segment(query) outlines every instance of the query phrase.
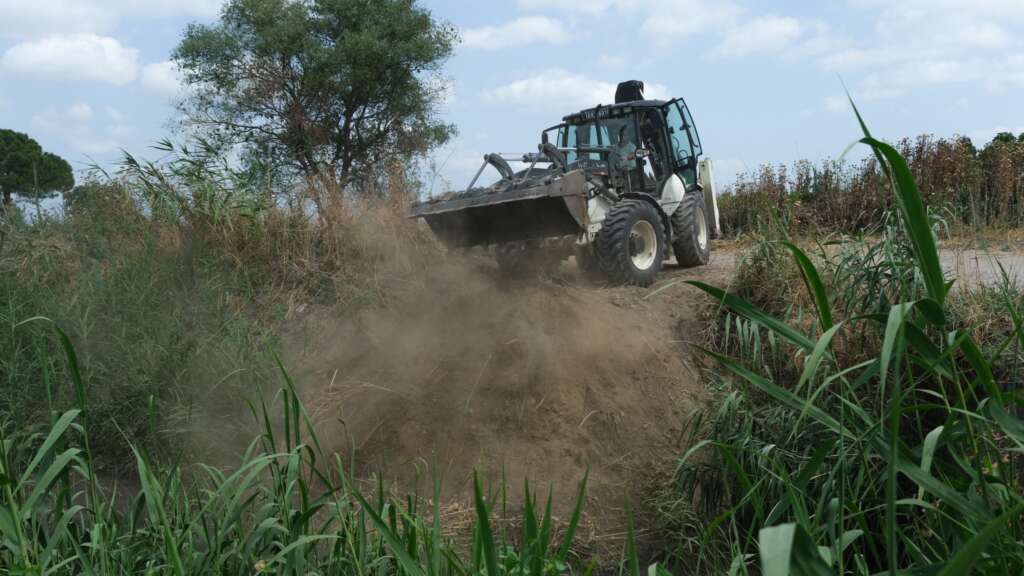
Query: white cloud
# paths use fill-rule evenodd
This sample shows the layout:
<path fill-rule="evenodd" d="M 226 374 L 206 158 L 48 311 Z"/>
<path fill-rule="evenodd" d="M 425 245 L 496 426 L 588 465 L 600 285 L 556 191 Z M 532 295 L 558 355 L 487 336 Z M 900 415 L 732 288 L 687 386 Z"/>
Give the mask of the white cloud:
<path fill-rule="evenodd" d="M 141 77 L 141 84 L 148 91 L 166 98 L 171 99 L 179 97 L 184 89 L 183 75 L 174 61 L 163 61 L 163 62 L 147 64 L 142 68 Z"/>
<path fill-rule="evenodd" d="M 0 38 L 29 38 L 41 35 L 83 33 L 106 33 L 113 30 L 117 23 L 117 15 L 89 2 L 80 0 L 55 0 L 48 2 L 28 0 L 0 0 Z"/>
<path fill-rule="evenodd" d="M 1011 85 L 1024 85 L 1024 74 L 1016 75 L 1013 63 L 1016 54 L 1024 60 L 1024 48 L 1014 31 L 1024 24 L 1024 11 L 1019 0 L 902 0 L 898 2 L 883 0 L 855 0 L 852 5 L 875 10 L 873 32 L 862 36 L 860 42 L 825 52 L 818 60 L 823 70 L 837 72 L 848 78 L 864 75 L 853 84 L 855 97 L 880 99 L 901 96 L 918 87 L 980 81 L 991 90 L 1000 91 Z"/>
<path fill-rule="evenodd" d="M 680 38 L 696 34 L 718 27 L 730 26 L 745 10 L 729 0 L 714 1 L 704 0 L 646 0 L 640 4 L 646 6 L 648 15 L 641 26 L 646 38 L 650 38 L 656 44 L 667 44 Z M 627 10 L 634 4 L 630 2 L 624 2 Z"/>
<path fill-rule="evenodd" d="M 117 39 L 91 34 L 77 34 L 66 36 L 50 36 L 39 40 L 23 42 L 10 47 L 0 58 L 0 70 L 20 75 L 60 80 L 85 80 L 124 85 L 134 81 L 138 72 L 138 49 L 123 47 Z"/>
<path fill-rule="evenodd" d="M 557 10 L 592 15 L 598 15 L 603 13 L 613 6 L 622 4 L 621 0 L 518 0 L 517 4 L 520 8 L 528 10 L 548 10 L 552 9 Z"/>
<path fill-rule="evenodd" d="M 825 109 L 831 112 L 840 112 L 849 109 L 849 100 L 842 96 L 828 96 L 825 100 Z"/>
<path fill-rule="evenodd" d="M 598 59 L 598 66 L 603 69 L 619 70 L 625 68 L 627 61 L 624 56 L 620 55 L 601 54 Z"/>
<path fill-rule="evenodd" d="M 570 38 L 570 33 L 560 21 L 542 16 L 529 16 L 516 19 L 499 26 L 489 26 L 467 29 L 462 33 L 465 46 L 473 48 L 488 50 L 495 50 L 538 43 L 559 44 L 565 44 Z"/>
<path fill-rule="evenodd" d="M 86 103 L 76 103 L 63 110 L 50 108 L 33 115 L 30 120 L 33 129 L 63 138 L 67 146 L 80 153 L 88 155 L 108 154 L 124 147 L 123 143 L 124 139 L 134 133 L 134 128 L 127 123 L 125 116 L 115 109 L 109 107 L 105 108 L 106 115 L 115 122 L 97 127 L 95 113 L 92 107 Z"/>
<path fill-rule="evenodd" d="M 124 121 L 126 117 L 125 114 L 118 109 L 111 106 L 107 106 L 103 109 L 105 113 L 110 120 L 114 122 L 120 122 Z"/>
<path fill-rule="evenodd" d="M 711 58 L 722 58 L 743 56 L 755 53 L 777 53 L 790 46 L 801 36 L 802 27 L 799 21 L 794 18 L 769 15 L 752 19 L 728 30 L 720 43 L 708 53 Z"/>
<path fill-rule="evenodd" d="M 124 17 L 133 16 L 148 18 L 159 18 L 180 15 L 204 18 L 215 17 L 223 0 L 0 0 L 0 38 L 18 39 L 33 38 L 42 35 L 85 33 L 108 34 L 114 31 Z"/>
<path fill-rule="evenodd" d="M 731 0 L 517 0 L 520 8 L 532 10 L 552 10 L 591 17 L 604 15 L 610 12 L 623 15 L 640 15 L 643 19 L 641 26 L 644 41 L 664 45 L 680 38 L 709 30 L 717 26 L 726 26 L 743 14 L 744 9 Z"/>
<path fill-rule="evenodd" d="M 611 104 L 618 84 L 594 79 L 581 74 L 555 68 L 542 71 L 536 74 L 484 92 L 482 96 L 485 102 L 503 103 L 540 108 L 549 107 L 555 102 L 560 109 L 584 108 L 600 104 Z M 663 99 L 669 97 L 669 92 L 665 86 L 658 84 L 646 84 L 645 97 L 652 99 Z"/>
<path fill-rule="evenodd" d="M 68 114 L 71 119 L 81 123 L 89 122 L 93 116 L 93 111 L 92 107 L 85 103 L 79 103 L 72 105 L 68 111 Z"/>

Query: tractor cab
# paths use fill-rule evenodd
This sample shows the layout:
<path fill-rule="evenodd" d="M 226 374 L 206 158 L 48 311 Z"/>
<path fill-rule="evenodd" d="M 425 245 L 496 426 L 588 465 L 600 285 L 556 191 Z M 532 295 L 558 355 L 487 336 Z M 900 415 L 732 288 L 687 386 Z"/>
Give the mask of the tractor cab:
<path fill-rule="evenodd" d="M 608 178 L 610 186 L 617 191 L 644 193 L 660 197 L 662 185 L 674 173 L 684 182 L 687 191 L 696 189 L 698 181 L 697 172 L 698 160 L 702 152 L 699 137 L 685 102 L 680 98 L 668 101 L 638 99 L 589 109 L 564 117 L 563 123 L 545 130 L 541 142 L 553 144 L 564 157 L 569 170 L 579 169 Z"/>

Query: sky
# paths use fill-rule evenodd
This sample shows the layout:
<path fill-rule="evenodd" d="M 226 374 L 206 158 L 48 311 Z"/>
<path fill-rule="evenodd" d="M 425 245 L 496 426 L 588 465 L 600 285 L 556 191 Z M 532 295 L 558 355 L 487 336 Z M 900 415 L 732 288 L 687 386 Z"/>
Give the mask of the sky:
<path fill-rule="evenodd" d="M 891 140 L 927 133 L 942 137 L 965 134 L 981 145 L 999 131 L 1024 132 L 1024 0 L 758 0 L 507 0 L 501 3 L 460 0 L 419 0 L 437 18 L 458 27 L 462 39 L 443 72 L 450 85 L 440 111 L 458 130 L 458 136 L 433 156 L 436 175 L 428 180 L 433 189 L 467 185 L 485 153 L 534 151 L 541 131 L 572 111 L 612 101 L 616 82 L 635 78 L 646 82 L 648 98 L 685 97 L 700 133 L 705 154 L 714 160 L 719 187 L 762 164 L 837 157 L 858 135 L 858 127 L 843 93 L 846 85 L 876 136 Z M 215 21 L 222 0 L 0 0 L 0 127 L 25 132 L 81 170 L 94 162 L 109 168 L 124 149 L 140 157 L 157 157 L 148 146 L 170 134 L 174 101 L 184 90 L 169 56 L 187 23 Z"/>

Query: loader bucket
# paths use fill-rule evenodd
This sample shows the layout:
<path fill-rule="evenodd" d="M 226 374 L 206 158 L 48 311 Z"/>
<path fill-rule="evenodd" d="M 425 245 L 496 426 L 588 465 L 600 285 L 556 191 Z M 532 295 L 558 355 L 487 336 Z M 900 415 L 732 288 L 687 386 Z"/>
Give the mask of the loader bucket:
<path fill-rule="evenodd" d="M 419 203 L 412 206 L 409 217 L 423 217 L 436 236 L 449 247 L 458 248 L 561 236 L 578 235 L 587 228 L 587 187 L 583 171 L 572 171 L 550 183 L 526 187 L 515 187 L 490 193 L 464 194 L 447 199 Z"/>

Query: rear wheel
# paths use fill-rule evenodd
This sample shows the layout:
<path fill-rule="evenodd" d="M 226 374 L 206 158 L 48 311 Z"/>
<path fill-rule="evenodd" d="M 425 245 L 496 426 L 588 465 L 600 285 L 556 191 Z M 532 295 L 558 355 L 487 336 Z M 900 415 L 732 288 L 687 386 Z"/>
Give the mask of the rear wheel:
<path fill-rule="evenodd" d="M 595 240 L 595 253 L 602 269 L 612 282 L 644 286 L 652 284 L 661 268 L 666 246 L 665 231 L 659 214 L 653 206 L 642 200 L 625 200 L 616 205 L 609 211 Z"/>
<path fill-rule="evenodd" d="M 691 192 L 686 194 L 671 218 L 674 237 L 673 248 L 678 264 L 683 267 L 694 267 L 707 264 L 710 258 L 710 238 L 708 221 L 704 207 L 703 195 L 699 192 Z"/>

